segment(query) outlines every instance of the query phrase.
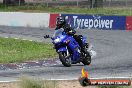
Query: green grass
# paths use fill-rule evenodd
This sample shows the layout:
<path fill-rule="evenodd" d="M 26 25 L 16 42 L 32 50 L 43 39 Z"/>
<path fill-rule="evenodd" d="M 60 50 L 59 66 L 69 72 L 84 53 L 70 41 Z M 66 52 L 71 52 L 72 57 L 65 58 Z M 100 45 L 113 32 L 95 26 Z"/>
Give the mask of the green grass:
<path fill-rule="evenodd" d="M 23 77 L 19 79 L 21 80 L 20 81 L 19 84 L 20 88 L 58 88 L 57 83 L 56 81 L 50 81 L 46 80 L 42 81 L 43 80 L 34 79 L 27 77 Z"/>
<path fill-rule="evenodd" d="M 43 12 L 58 13 L 74 13 L 89 14 L 95 14 L 110 15 L 121 15 L 128 16 L 132 16 L 132 8 L 95 8 L 93 9 L 87 8 L 71 7 L 47 7 L 43 5 L 33 5 L 17 6 L 7 6 L 1 5 L 0 7 L 0 11 L 17 11 L 32 12 Z"/>
<path fill-rule="evenodd" d="M 55 51 L 52 47 L 52 44 L 41 43 L 33 42 L 25 40 L 18 40 L 9 38 L 5 39 L 7 38 L 0 38 L 0 63 L 8 63 L 19 62 L 33 60 L 40 60 L 46 58 L 55 57 L 57 55 Z"/>

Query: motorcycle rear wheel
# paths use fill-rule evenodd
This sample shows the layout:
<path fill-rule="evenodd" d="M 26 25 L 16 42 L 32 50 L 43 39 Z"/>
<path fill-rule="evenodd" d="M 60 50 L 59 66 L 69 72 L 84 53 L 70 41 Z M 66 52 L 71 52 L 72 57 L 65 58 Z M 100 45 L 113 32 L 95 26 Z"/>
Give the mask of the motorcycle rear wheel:
<path fill-rule="evenodd" d="M 84 57 L 82 63 L 85 65 L 90 65 L 91 63 L 91 56 L 89 52 L 85 50 L 84 53 Z"/>
<path fill-rule="evenodd" d="M 63 65 L 67 67 L 70 67 L 71 65 L 71 59 L 69 55 L 68 57 L 66 52 L 59 52 L 59 58 Z"/>

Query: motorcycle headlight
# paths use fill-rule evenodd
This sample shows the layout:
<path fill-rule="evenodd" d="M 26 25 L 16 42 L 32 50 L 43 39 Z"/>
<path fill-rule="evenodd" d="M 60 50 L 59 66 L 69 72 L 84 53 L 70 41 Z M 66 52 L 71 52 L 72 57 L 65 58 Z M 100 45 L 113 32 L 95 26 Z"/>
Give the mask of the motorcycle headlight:
<path fill-rule="evenodd" d="M 57 39 L 54 40 L 55 43 L 57 43 L 61 41 L 58 37 Z"/>

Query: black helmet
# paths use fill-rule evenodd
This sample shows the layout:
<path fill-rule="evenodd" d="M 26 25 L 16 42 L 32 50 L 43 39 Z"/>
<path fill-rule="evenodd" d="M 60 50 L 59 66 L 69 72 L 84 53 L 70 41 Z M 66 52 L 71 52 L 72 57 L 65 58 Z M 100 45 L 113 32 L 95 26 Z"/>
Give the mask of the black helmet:
<path fill-rule="evenodd" d="M 56 19 L 56 25 L 59 29 L 60 28 L 64 25 L 66 24 L 65 17 L 61 16 L 58 16 Z"/>

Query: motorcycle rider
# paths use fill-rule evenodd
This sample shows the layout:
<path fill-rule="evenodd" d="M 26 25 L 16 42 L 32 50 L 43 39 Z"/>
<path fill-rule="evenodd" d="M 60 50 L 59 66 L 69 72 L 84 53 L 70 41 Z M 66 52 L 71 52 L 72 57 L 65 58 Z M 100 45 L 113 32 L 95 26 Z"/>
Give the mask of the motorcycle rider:
<path fill-rule="evenodd" d="M 81 48 L 82 48 L 83 44 L 82 46 L 82 35 L 75 35 L 76 31 L 71 27 L 70 26 L 70 25 L 66 23 L 65 17 L 61 16 L 58 16 L 56 19 L 56 26 L 55 30 L 62 28 L 63 28 L 66 34 L 69 35 L 73 36 L 73 37 L 78 43 Z"/>

